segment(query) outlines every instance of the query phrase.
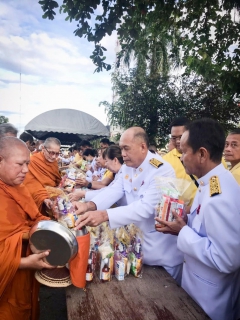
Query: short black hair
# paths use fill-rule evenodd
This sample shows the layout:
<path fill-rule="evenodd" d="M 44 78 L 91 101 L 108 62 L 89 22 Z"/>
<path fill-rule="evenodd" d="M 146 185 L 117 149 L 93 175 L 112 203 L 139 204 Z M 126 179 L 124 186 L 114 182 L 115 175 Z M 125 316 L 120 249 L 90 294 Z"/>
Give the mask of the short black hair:
<path fill-rule="evenodd" d="M 187 143 L 193 150 L 194 153 L 202 147 L 206 149 L 209 153 L 211 160 L 216 163 L 221 162 L 222 157 L 225 144 L 225 134 L 223 129 L 221 125 L 216 121 L 212 119 L 208 118 L 201 118 L 203 119 L 196 120 L 186 125 L 186 130 L 189 131 L 189 135 Z"/>
<path fill-rule="evenodd" d="M 87 156 L 92 155 L 90 156 L 95 157 L 97 155 L 97 151 L 95 149 L 91 149 L 87 148 L 83 153 L 83 156 Z"/>
<path fill-rule="evenodd" d="M 23 132 L 19 137 L 21 140 L 25 142 L 25 143 L 29 141 L 31 143 L 33 143 L 34 140 L 32 135 L 26 132 Z"/>
<path fill-rule="evenodd" d="M 87 147 L 85 146 L 91 147 L 91 143 L 87 140 L 82 140 L 79 145 L 79 147 Z"/>
<path fill-rule="evenodd" d="M 107 138 L 102 138 L 100 141 L 100 143 L 102 143 L 110 145 L 110 140 Z"/>
<path fill-rule="evenodd" d="M 240 134 L 240 128 L 236 128 L 234 129 L 228 133 L 230 134 L 228 135 L 239 134 Z"/>
<path fill-rule="evenodd" d="M 176 117 L 178 118 L 173 119 L 170 125 L 170 130 L 172 127 L 181 126 L 185 126 L 191 121 L 187 118 L 182 116 L 180 117 Z"/>

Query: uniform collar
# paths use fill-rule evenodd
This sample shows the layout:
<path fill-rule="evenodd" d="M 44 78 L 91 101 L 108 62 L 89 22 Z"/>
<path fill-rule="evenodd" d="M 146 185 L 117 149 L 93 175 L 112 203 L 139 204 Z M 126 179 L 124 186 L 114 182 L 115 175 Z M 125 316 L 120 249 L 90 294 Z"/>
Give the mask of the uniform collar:
<path fill-rule="evenodd" d="M 136 172 L 142 173 L 141 172 L 144 170 L 148 168 L 149 161 L 153 158 L 155 158 L 159 159 L 161 157 L 158 155 L 154 154 L 149 151 L 148 152 L 144 160 L 138 168 L 134 168 L 132 169 Z"/>
<path fill-rule="evenodd" d="M 213 176 L 218 176 L 224 172 L 226 171 L 226 170 L 222 163 L 218 165 L 215 168 L 210 171 L 204 176 L 200 178 L 197 180 L 200 186 L 203 186 L 209 184 L 209 179 Z"/>

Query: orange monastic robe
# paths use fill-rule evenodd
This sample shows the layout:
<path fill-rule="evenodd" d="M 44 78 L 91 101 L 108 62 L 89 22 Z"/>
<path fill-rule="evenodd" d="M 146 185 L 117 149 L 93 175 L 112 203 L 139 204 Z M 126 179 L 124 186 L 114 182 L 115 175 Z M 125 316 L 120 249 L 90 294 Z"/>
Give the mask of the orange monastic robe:
<path fill-rule="evenodd" d="M 23 185 L 13 187 L 7 185 L 0 180 L 0 320 L 33 320 L 38 319 L 38 298 L 39 286 L 34 277 L 34 270 L 22 269 L 18 269 L 21 257 L 27 256 L 31 253 L 28 245 L 28 241 L 22 239 L 24 234 L 28 234 L 31 226 L 39 220 L 49 219 L 41 215 L 27 188 Z"/>
<path fill-rule="evenodd" d="M 39 211 L 44 214 L 43 201 L 49 197 L 46 191 L 45 186 L 49 186 L 54 187 L 58 186 L 61 180 L 61 176 L 59 172 L 58 165 L 57 161 L 52 162 L 52 163 L 46 160 L 42 152 L 40 152 L 32 155 L 30 159 L 30 163 L 28 167 L 29 171 L 26 175 L 24 182 L 24 184 L 28 189 L 38 207 Z"/>

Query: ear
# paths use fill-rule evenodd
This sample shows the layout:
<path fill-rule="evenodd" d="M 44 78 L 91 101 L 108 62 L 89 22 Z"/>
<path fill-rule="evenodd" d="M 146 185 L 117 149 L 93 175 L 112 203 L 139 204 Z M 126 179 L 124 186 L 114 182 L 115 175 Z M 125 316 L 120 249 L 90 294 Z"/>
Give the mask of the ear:
<path fill-rule="evenodd" d="M 141 144 L 141 148 L 144 153 L 147 149 L 148 151 L 148 148 L 145 142 L 142 142 Z"/>
<path fill-rule="evenodd" d="M 209 157 L 209 152 L 204 148 L 202 147 L 199 149 L 200 163 L 204 163 Z"/>

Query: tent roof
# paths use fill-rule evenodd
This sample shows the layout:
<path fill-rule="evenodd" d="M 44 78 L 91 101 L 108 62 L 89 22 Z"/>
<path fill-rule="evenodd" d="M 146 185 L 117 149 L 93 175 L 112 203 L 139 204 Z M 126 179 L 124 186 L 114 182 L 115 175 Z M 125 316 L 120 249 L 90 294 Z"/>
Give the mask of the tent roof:
<path fill-rule="evenodd" d="M 100 137 L 109 136 L 109 131 L 99 120 L 92 116 L 84 112 L 78 110 L 70 109 L 55 109 L 43 113 L 39 115 L 30 121 L 25 127 L 25 131 L 29 132 L 35 137 L 39 139 L 43 140 L 49 137 L 53 136 L 57 138 L 63 143 L 78 142 L 84 139 L 92 139 Z"/>

